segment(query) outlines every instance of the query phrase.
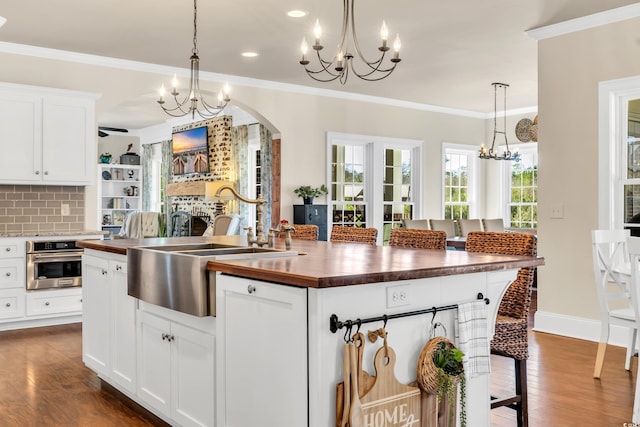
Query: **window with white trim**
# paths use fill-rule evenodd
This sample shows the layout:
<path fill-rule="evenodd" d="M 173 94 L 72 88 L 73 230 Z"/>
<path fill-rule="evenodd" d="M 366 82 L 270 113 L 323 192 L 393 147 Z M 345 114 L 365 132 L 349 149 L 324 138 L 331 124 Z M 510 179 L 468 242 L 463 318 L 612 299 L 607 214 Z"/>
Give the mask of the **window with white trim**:
<path fill-rule="evenodd" d="M 537 206 L 538 164 L 537 143 L 529 143 L 517 146 L 521 156 L 519 161 L 509 161 L 505 164 L 507 175 L 505 181 L 508 186 L 506 193 L 508 197 L 507 199 L 505 219 L 505 226 L 512 228 L 537 229 Z"/>
<path fill-rule="evenodd" d="M 406 140 L 330 133 L 328 139 L 330 167 L 329 174 L 329 220 L 332 225 L 340 225 L 362 227 L 374 227 L 378 229 L 379 242 L 386 244 L 392 228 L 400 227 L 403 219 L 410 219 L 417 214 L 418 199 L 420 192 L 421 141 Z"/>
<path fill-rule="evenodd" d="M 477 178 L 475 173 L 477 162 L 477 147 L 471 147 L 448 144 L 443 144 L 443 219 L 467 219 L 475 217 L 477 212 L 476 199 Z"/>

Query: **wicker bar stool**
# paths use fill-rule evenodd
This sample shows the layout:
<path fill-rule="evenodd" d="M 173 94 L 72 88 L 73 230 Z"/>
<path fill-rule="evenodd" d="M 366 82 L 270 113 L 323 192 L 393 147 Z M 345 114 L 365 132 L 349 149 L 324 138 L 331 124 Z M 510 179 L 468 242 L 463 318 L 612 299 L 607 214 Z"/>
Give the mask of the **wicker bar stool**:
<path fill-rule="evenodd" d="M 535 268 L 521 268 L 518 272 L 517 277 L 508 288 L 499 305 L 495 328 L 495 333 L 491 343 L 491 353 L 512 358 L 515 363 L 515 396 L 501 398 L 491 397 L 491 409 L 504 406 L 517 410 L 517 427 L 528 427 L 527 382 L 527 374 L 526 361 L 528 357 L 528 319 Z M 537 256 L 537 236 L 528 234 L 518 233 L 484 232 L 470 232 L 467 237 L 466 248 L 467 252 L 478 252 L 507 255 Z"/>
<path fill-rule="evenodd" d="M 446 248 L 446 240 L 447 236 L 445 231 L 439 230 L 405 229 L 396 228 L 391 230 L 390 234 L 389 245 L 393 247 L 430 249 L 445 250 Z"/>
<path fill-rule="evenodd" d="M 309 224 L 294 224 L 294 230 L 291 231 L 291 239 L 305 240 L 316 241 L 318 240 L 319 227 L 317 225 Z"/>
<path fill-rule="evenodd" d="M 353 227 L 334 225 L 332 228 L 330 239 L 331 242 L 350 243 L 359 243 L 363 244 L 376 245 L 376 242 L 378 230 L 372 227 L 368 228 L 358 227 Z"/>

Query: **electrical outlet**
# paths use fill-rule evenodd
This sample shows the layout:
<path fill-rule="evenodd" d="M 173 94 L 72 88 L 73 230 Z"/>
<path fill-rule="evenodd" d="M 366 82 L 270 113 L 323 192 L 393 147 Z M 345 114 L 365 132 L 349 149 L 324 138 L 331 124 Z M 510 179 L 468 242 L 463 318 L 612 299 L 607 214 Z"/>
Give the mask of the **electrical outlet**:
<path fill-rule="evenodd" d="M 70 214 L 70 209 L 69 204 L 61 204 L 61 216 L 69 216 Z"/>
<path fill-rule="evenodd" d="M 554 219 L 560 219 L 564 218 L 564 208 L 562 204 L 555 204 L 551 205 L 551 218 Z"/>
<path fill-rule="evenodd" d="M 392 308 L 405 306 L 410 304 L 410 293 L 408 285 L 399 285 L 397 286 L 391 286 L 387 287 L 387 308 Z"/>

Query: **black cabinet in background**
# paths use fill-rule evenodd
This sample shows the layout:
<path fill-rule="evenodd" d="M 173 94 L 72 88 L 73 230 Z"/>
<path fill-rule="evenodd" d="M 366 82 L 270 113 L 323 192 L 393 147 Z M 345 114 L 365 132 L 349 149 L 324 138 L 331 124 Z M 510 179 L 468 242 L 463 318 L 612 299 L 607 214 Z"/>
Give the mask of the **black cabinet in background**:
<path fill-rule="evenodd" d="M 306 205 L 293 205 L 294 211 L 294 215 L 293 220 L 294 224 L 310 224 L 317 225 L 319 230 L 319 240 L 326 241 L 327 239 L 327 205 L 304 204 Z"/>

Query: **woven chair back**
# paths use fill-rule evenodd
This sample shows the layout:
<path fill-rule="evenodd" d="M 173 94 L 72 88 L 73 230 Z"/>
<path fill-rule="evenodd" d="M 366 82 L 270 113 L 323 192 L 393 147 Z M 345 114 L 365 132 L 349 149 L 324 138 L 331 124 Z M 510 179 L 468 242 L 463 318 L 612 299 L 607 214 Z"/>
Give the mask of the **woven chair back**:
<path fill-rule="evenodd" d="M 404 229 L 396 228 L 391 230 L 390 234 L 389 245 L 393 247 L 430 249 L 445 250 L 446 248 L 446 240 L 447 236 L 445 231 L 439 230 Z"/>
<path fill-rule="evenodd" d="M 291 231 L 291 239 L 305 240 L 316 241 L 318 240 L 319 228 L 317 225 L 311 224 L 295 224 L 294 226 L 295 230 Z"/>
<path fill-rule="evenodd" d="M 350 243 L 357 243 L 375 245 L 377 237 L 378 229 L 371 227 L 369 228 L 341 226 L 335 225 L 332 228 L 330 240 L 331 242 Z"/>
<path fill-rule="evenodd" d="M 535 268 L 521 268 L 518 272 L 516 278 L 507 289 L 499 305 L 494 338 L 491 344 L 492 350 L 496 350 L 503 354 L 522 360 L 528 358 L 528 345 L 527 326 Z M 537 239 L 535 235 L 520 233 L 480 232 L 469 232 L 466 241 L 466 251 L 471 252 L 477 252 L 504 255 L 537 256 Z"/>

